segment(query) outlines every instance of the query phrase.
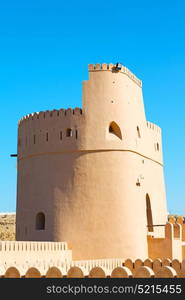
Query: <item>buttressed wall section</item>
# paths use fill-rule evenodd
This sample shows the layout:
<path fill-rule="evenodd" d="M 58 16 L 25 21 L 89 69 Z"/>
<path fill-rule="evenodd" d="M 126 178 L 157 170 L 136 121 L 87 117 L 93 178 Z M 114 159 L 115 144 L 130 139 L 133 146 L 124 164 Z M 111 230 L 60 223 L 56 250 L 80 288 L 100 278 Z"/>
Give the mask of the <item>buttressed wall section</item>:
<path fill-rule="evenodd" d="M 66 241 L 72 249 L 74 259 L 120 258 L 125 257 L 144 259 L 148 257 L 147 242 L 147 235 L 148 231 L 155 236 L 160 236 L 160 227 L 152 226 L 166 224 L 167 216 L 163 170 L 161 132 L 159 127 L 146 121 L 143 102 L 141 81 L 124 66 L 118 71 L 113 64 L 89 65 L 89 80 L 83 82 L 83 108 L 42 112 L 27 116 L 19 122 L 18 155 L 17 225 L 16 232 L 18 240 Z"/>

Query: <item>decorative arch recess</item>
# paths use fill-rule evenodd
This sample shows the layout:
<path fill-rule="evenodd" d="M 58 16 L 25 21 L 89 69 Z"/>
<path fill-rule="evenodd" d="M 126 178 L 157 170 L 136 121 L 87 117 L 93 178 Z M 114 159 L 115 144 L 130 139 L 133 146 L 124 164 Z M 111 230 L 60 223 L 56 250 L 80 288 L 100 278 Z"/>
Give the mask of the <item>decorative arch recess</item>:
<path fill-rule="evenodd" d="M 120 139 L 122 139 L 122 135 L 121 130 L 117 123 L 113 121 L 112 121 L 109 126 L 109 133 L 114 135 L 118 137 Z"/>
<path fill-rule="evenodd" d="M 152 212 L 150 198 L 148 194 L 146 194 L 146 207 L 147 223 L 148 231 L 151 232 L 153 232 L 153 221 Z"/>

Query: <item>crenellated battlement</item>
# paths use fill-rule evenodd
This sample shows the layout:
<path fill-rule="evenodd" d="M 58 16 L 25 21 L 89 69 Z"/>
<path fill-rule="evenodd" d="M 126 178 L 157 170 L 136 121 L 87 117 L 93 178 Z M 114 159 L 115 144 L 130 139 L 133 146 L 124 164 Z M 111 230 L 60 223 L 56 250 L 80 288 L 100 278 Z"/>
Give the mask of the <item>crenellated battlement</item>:
<path fill-rule="evenodd" d="M 174 216 L 172 215 L 168 217 L 168 222 L 172 224 L 177 224 L 175 223 L 180 224 L 185 224 L 185 218 L 182 216 Z"/>
<path fill-rule="evenodd" d="M 68 246 L 66 242 L 49 242 L 25 241 L 0 241 L 0 253 L 4 251 L 27 251 L 63 251 L 68 250 Z"/>
<path fill-rule="evenodd" d="M 161 133 L 161 128 L 155 124 L 148 121 L 147 121 L 146 125 L 147 123 L 147 128 L 150 129 L 151 129 L 156 132 Z"/>
<path fill-rule="evenodd" d="M 51 145 L 53 150 L 58 151 L 60 148 L 62 142 L 62 147 L 68 149 L 71 147 L 75 148 L 80 141 L 81 133 L 81 128 L 83 121 L 81 108 L 73 108 L 63 109 L 55 110 L 57 109 L 38 112 L 26 115 L 19 121 L 18 144 L 18 155 L 20 159 L 25 155 L 42 152 L 47 152 Z"/>
<path fill-rule="evenodd" d="M 122 65 L 121 64 L 121 68 L 119 70 L 116 68 L 116 64 L 111 64 L 113 63 L 107 64 L 105 63 L 101 64 L 98 63 L 94 64 L 89 64 L 88 67 L 88 71 L 91 72 L 100 71 L 104 71 L 119 72 L 125 74 L 132 80 L 140 87 L 142 87 L 142 81 L 135 76 L 129 69 Z"/>
<path fill-rule="evenodd" d="M 147 121 L 146 124 L 147 130 L 152 140 L 150 141 L 154 144 L 154 148 L 152 148 L 156 151 L 154 152 L 161 153 L 162 153 L 161 150 L 162 149 L 161 144 L 162 146 L 161 137 L 161 128 L 155 124 L 151 122 Z"/>
<path fill-rule="evenodd" d="M 135 259 L 126 258 L 128 259 L 117 258 L 111 259 L 87 260 L 76 261 L 74 260 L 69 260 L 65 262 L 61 254 L 60 258 L 52 256 L 40 260 L 31 258 L 23 259 L 21 263 L 17 259 L 10 261 L 6 259 L 1 262 L 0 267 L 0 278 L 72 278 L 142 278 L 185 278 L 185 260 L 174 259 L 170 259 L 166 257 L 153 259 L 149 258 L 143 259 L 143 260 L 139 258 Z"/>
<path fill-rule="evenodd" d="M 18 125 L 20 126 L 24 121 L 33 120 L 42 119 L 46 119 L 54 117 L 64 117 L 71 116 L 73 115 L 78 116 L 82 115 L 82 109 L 78 107 L 77 107 L 73 109 L 72 108 L 64 109 L 54 110 L 56 109 L 49 111 L 50 110 L 45 111 L 37 112 L 26 115 L 19 120 Z"/>

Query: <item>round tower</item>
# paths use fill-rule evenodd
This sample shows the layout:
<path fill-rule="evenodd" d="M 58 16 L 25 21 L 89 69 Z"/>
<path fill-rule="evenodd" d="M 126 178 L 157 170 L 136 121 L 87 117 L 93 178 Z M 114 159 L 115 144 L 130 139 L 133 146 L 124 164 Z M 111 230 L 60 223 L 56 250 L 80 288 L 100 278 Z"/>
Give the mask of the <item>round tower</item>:
<path fill-rule="evenodd" d="M 147 240 L 147 232 L 154 235 L 160 233 L 156 225 L 166 224 L 167 218 L 162 156 L 161 131 L 159 127 L 146 121 L 142 96 L 142 82 L 126 68 L 119 65 L 95 64 L 97 65 L 89 65 L 89 80 L 83 82 L 83 108 L 49 111 L 37 113 L 25 117 L 19 122 L 18 145 L 18 176 L 16 232 L 17 240 L 33 240 L 66 241 L 73 251 L 73 259 L 124 258 L 144 258 L 148 257 Z"/>

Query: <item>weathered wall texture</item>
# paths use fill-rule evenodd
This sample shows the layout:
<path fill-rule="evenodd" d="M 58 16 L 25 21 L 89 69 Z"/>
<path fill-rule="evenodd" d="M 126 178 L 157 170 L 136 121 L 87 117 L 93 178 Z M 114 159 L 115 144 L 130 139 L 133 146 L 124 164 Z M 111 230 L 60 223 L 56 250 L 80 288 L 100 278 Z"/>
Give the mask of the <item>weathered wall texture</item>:
<path fill-rule="evenodd" d="M 16 219 L 15 213 L 0 213 L 0 241 L 3 240 L 15 240 L 15 217 Z"/>

